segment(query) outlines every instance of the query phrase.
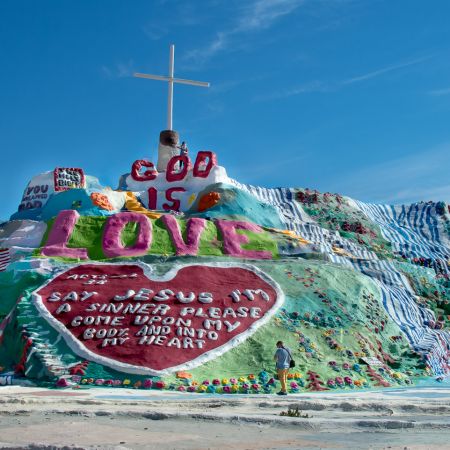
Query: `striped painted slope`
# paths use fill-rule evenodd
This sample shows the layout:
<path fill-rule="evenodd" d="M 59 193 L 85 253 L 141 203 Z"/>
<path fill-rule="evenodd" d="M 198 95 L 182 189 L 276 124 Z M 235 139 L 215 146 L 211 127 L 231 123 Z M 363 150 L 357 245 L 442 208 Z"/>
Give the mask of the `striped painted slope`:
<path fill-rule="evenodd" d="M 417 203 L 409 205 L 402 205 L 398 206 L 367 204 L 359 201 L 353 201 L 356 206 L 370 219 L 378 224 L 384 237 L 391 242 L 395 250 L 411 258 L 418 257 L 422 257 L 436 259 L 448 260 L 450 256 L 450 243 L 447 234 L 443 228 L 443 224 L 436 211 L 436 203 Z"/>
<path fill-rule="evenodd" d="M 376 254 L 357 244 L 342 237 L 336 232 L 324 229 L 307 214 L 295 199 L 295 190 L 287 188 L 275 188 L 269 189 L 243 184 L 231 179 L 230 184 L 253 195 L 259 200 L 270 204 L 276 208 L 286 228 L 295 232 L 318 246 L 331 262 L 347 266 L 372 278 L 379 287 L 382 295 L 384 307 L 390 316 L 399 326 L 405 334 L 414 349 L 424 355 L 430 367 L 436 375 L 446 374 L 450 372 L 448 364 L 450 344 L 450 332 L 428 328 L 423 322 L 435 321 L 434 312 L 416 303 L 414 293 L 407 279 L 390 261 L 380 260 Z M 359 209 L 370 220 L 380 226 L 384 238 L 392 243 L 393 250 L 405 255 L 410 258 L 419 257 L 448 260 L 450 256 L 450 244 L 436 210 L 436 204 L 420 203 L 407 206 L 395 206 L 375 205 L 347 199 L 351 203 Z M 340 256 L 333 252 L 332 246 L 338 246 L 359 259 L 355 260 Z"/>
<path fill-rule="evenodd" d="M 5 271 L 7 266 L 10 262 L 10 256 L 9 249 L 5 248 L 0 248 L 0 271 Z"/>

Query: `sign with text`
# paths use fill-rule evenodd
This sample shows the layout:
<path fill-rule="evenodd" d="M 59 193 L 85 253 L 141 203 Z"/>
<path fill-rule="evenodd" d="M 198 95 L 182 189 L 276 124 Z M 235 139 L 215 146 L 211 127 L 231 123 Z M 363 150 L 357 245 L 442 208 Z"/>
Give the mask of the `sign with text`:
<path fill-rule="evenodd" d="M 80 168 L 56 168 L 54 171 L 54 187 L 56 192 L 63 191 L 70 189 L 84 188 L 85 183 L 85 178 L 83 170 Z"/>
<path fill-rule="evenodd" d="M 43 316 L 61 333 L 72 350 L 80 356 L 123 372 L 142 374 L 162 375 L 195 367 L 217 357 L 245 340 L 260 326 L 268 321 L 283 301 L 283 295 L 277 283 L 254 266 L 235 263 L 212 263 L 176 266 L 163 276 L 153 276 L 150 266 L 143 264 L 84 264 L 76 266 L 57 276 L 33 293 L 34 302 Z"/>

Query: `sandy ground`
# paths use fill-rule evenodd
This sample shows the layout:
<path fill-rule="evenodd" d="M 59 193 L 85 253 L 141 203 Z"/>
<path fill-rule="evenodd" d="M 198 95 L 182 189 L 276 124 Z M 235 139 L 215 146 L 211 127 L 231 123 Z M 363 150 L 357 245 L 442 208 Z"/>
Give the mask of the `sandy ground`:
<path fill-rule="evenodd" d="M 17 449 L 284 449 L 354 448 L 358 449 L 379 448 L 402 449 L 450 449 L 450 388 L 413 388 L 405 390 L 387 390 L 372 392 L 299 394 L 280 398 L 273 395 L 219 395 L 187 394 L 138 390 L 96 388 L 79 390 L 50 390 L 9 386 L 0 388 L 0 448 Z M 281 411 L 287 411 L 289 407 L 298 407 L 306 417 L 297 418 L 280 416 Z"/>

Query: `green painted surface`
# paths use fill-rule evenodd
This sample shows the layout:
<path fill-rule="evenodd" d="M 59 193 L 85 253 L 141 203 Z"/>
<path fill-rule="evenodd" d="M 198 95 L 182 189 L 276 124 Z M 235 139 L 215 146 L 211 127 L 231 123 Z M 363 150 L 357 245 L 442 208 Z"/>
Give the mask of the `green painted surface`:
<path fill-rule="evenodd" d="M 89 259 L 94 260 L 101 260 L 106 259 L 102 249 L 102 241 L 107 217 L 81 216 L 78 220 L 68 242 L 68 248 L 87 248 Z M 223 256 L 223 240 L 214 223 L 208 220 L 200 239 L 198 256 Z M 161 220 L 162 219 L 152 220 L 152 242 L 148 254 L 168 256 L 175 255 L 175 249 L 169 234 Z M 246 235 L 250 241 L 242 247 L 248 250 L 264 250 L 272 252 L 274 259 L 278 256 L 277 239 L 270 233 L 263 230 L 260 234 L 244 230 L 237 230 L 237 233 Z M 135 223 L 128 223 L 122 233 L 121 238 L 124 245 L 131 246 L 136 240 L 139 225 Z M 177 219 L 185 240 L 186 238 L 186 219 Z M 45 245 L 52 224 L 51 220 L 41 245 Z"/>

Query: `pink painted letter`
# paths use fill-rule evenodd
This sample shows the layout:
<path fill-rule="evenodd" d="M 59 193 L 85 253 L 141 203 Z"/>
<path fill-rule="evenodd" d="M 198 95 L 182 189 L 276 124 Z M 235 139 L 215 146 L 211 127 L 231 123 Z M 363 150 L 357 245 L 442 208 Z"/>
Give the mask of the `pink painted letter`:
<path fill-rule="evenodd" d="M 176 251 L 176 255 L 197 255 L 199 246 L 200 237 L 206 225 L 206 220 L 201 218 L 192 218 L 187 221 L 186 228 L 186 234 L 187 236 L 186 243 L 183 239 L 179 225 L 176 219 L 171 215 L 164 215 L 162 220 L 168 231 Z"/>
<path fill-rule="evenodd" d="M 247 230 L 256 233 L 261 233 L 263 230 L 258 225 L 248 222 L 232 221 L 217 219 L 216 224 L 222 235 L 224 244 L 224 253 L 233 256 L 242 258 L 263 259 L 271 259 L 273 254 L 269 251 L 247 250 L 242 248 L 242 244 L 247 244 L 249 241 L 248 237 L 242 234 L 238 234 L 236 230 Z"/>
<path fill-rule="evenodd" d="M 123 257 L 140 256 L 145 255 L 150 247 L 152 240 L 152 225 L 150 221 L 145 215 L 131 212 L 121 212 L 109 217 L 106 223 L 103 239 L 103 251 L 105 255 L 110 258 L 115 257 Z M 125 247 L 122 242 L 121 236 L 124 228 L 128 222 L 136 222 L 139 226 L 138 235 L 135 244 L 129 247 Z"/>
<path fill-rule="evenodd" d="M 67 244 L 80 214 L 74 210 L 63 210 L 57 216 L 49 235 L 46 245 L 42 248 L 41 253 L 46 256 L 55 256 L 79 259 L 88 259 L 87 249 L 83 248 L 68 248 Z"/>

